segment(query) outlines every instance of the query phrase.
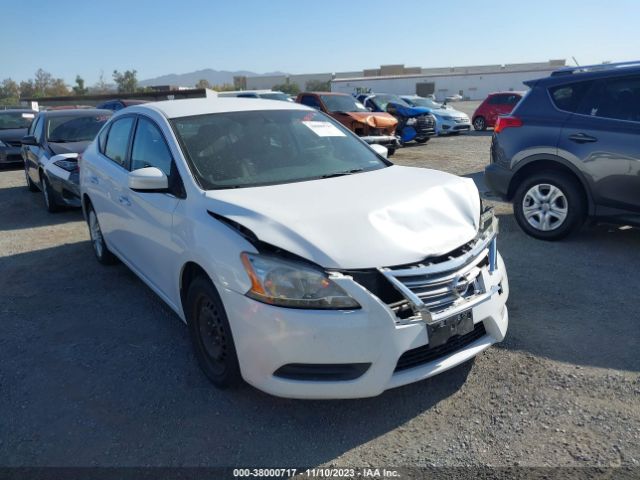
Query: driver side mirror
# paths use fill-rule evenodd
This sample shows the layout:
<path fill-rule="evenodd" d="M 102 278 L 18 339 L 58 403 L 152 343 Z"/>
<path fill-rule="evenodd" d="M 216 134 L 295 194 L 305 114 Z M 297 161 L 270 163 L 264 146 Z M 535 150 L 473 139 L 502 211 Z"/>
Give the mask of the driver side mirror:
<path fill-rule="evenodd" d="M 31 135 L 26 135 L 28 136 L 24 136 L 21 140 L 22 145 L 38 146 L 39 144 L 35 136 Z"/>
<path fill-rule="evenodd" d="M 168 191 L 168 178 L 166 174 L 156 167 L 147 167 L 131 171 L 128 175 L 128 185 L 131 190 L 136 191 L 154 193 L 152 192 L 160 193 Z"/>

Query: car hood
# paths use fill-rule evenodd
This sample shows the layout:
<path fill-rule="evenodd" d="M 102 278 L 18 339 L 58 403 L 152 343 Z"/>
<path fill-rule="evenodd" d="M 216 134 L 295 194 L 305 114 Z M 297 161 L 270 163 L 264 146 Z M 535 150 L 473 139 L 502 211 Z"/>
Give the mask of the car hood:
<path fill-rule="evenodd" d="M 57 143 L 50 143 L 48 144 L 50 148 L 54 154 L 59 154 L 74 153 L 78 154 L 83 152 L 88 146 L 91 142 L 87 141 L 83 141 L 81 142 Z"/>
<path fill-rule="evenodd" d="M 477 233 L 479 223 L 480 203 L 478 191 L 473 181 L 439 171 L 408 167 L 392 166 L 378 170 L 334 178 L 243 189 L 206 191 L 207 210 L 225 217 L 251 230 L 260 240 L 298 255 L 328 269 L 354 269 L 401 265 L 420 261 L 426 257 L 444 254 L 471 240 Z"/>
<path fill-rule="evenodd" d="M 27 132 L 27 128 L 21 129 L 4 129 L 0 130 L 0 141 L 9 141 L 14 142 L 19 141 L 25 136 Z"/>
<path fill-rule="evenodd" d="M 352 119 L 360 123 L 366 124 L 374 128 L 385 128 L 397 125 L 397 120 L 390 114 L 382 112 L 344 112 Z"/>

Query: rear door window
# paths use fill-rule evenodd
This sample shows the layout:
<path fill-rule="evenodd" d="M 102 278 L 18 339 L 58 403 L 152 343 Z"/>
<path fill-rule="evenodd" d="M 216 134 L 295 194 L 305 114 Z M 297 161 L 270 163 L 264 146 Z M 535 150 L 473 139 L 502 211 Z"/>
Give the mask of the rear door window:
<path fill-rule="evenodd" d="M 611 78 L 598 81 L 595 85 L 585 97 L 579 109 L 578 113 L 591 116 L 605 118 L 628 121 L 640 122 L 640 76 L 624 76 L 626 77 Z"/>
<path fill-rule="evenodd" d="M 304 95 L 301 100 L 302 105 L 303 104 L 319 110 L 321 109 L 321 107 L 320 103 L 316 97 L 311 95 Z"/>
<path fill-rule="evenodd" d="M 116 163 L 125 168 L 130 136 L 134 120 L 134 117 L 125 117 L 115 121 L 110 128 L 105 148 L 105 155 Z"/>

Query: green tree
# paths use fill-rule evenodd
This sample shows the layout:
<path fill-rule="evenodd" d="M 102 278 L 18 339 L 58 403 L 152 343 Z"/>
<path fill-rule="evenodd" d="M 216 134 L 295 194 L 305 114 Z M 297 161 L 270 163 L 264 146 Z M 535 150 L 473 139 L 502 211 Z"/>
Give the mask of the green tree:
<path fill-rule="evenodd" d="M 306 90 L 308 91 L 323 92 L 327 92 L 331 91 L 330 81 L 311 80 L 306 83 Z"/>
<path fill-rule="evenodd" d="M 37 95 L 36 88 L 32 79 L 20 82 L 19 89 L 21 98 L 33 98 L 42 95 Z"/>
<path fill-rule="evenodd" d="M 35 91 L 35 96 L 43 96 L 47 95 L 47 90 L 50 86 L 53 81 L 52 75 L 40 68 L 35 72 L 35 77 L 33 83 Z"/>
<path fill-rule="evenodd" d="M 212 86 L 208 80 L 204 79 L 200 79 L 195 85 L 195 88 L 206 88 L 210 89 L 213 87 Z"/>
<path fill-rule="evenodd" d="M 274 85 L 271 90 L 279 91 L 291 95 L 296 95 L 300 93 L 300 87 L 295 83 L 283 83 L 285 84 Z"/>
<path fill-rule="evenodd" d="M 134 70 L 127 70 L 122 73 L 116 70 L 113 71 L 113 78 L 116 84 L 119 93 L 132 93 L 136 92 L 137 88 L 138 81 L 136 76 L 138 71 Z"/>
<path fill-rule="evenodd" d="M 10 78 L 8 78 L 3 80 L 0 84 L 0 103 L 3 105 L 15 105 L 18 103 L 20 92 L 18 84 Z"/>
<path fill-rule="evenodd" d="M 88 88 L 85 87 L 85 82 L 83 78 L 79 75 L 77 75 L 75 80 L 76 84 L 76 85 L 72 87 L 73 92 L 77 95 L 84 95 L 88 92 Z"/>
<path fill-rule="evenodd" d="M 45 96 L 64 96 L 69 95 L 70 91 L 62 78 L 56 78 L 50 80 L 49 84 L 45 90 Z"/>

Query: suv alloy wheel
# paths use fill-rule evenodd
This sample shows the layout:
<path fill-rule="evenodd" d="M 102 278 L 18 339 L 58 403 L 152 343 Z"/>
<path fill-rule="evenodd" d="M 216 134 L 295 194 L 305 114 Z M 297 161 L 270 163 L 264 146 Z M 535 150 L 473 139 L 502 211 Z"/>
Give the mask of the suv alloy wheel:
<path fill-rule="evenodd" d="M 557 240 L 565 237 L 580 228 L 584 220 L 586 212 L 583 195 L 577 182 L 569 176 L 560 172 L 540 172 L 524 180 L 519 186 L 514 196 L 514 214 L 519 225 L 526 233 L 536 238 L 547 240 Z"/>

